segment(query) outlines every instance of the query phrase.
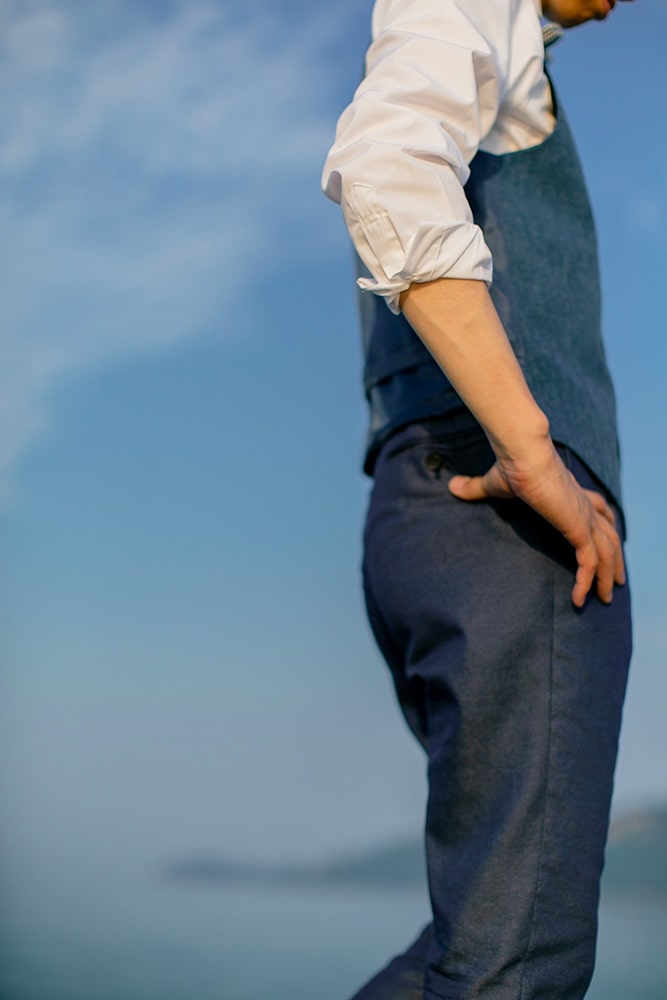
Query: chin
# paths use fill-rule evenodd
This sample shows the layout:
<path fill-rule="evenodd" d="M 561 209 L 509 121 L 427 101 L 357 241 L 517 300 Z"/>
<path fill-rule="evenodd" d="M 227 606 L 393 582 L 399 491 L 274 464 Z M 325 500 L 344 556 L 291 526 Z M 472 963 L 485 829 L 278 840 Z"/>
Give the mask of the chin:
<path fill-rule="evenodd" d="M 545 16 L 558 23 L 565 28 L 575 27 L 591 20 L 604 20 L 615 6 L 615 0 L 552 0 L 548 2 L 544 0 L 543 9 Z"/>

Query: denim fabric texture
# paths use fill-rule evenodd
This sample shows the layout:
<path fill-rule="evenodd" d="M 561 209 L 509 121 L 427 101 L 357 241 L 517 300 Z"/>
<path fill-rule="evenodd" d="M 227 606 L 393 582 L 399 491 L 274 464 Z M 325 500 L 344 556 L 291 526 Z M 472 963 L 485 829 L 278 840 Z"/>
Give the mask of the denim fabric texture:
<path fill-rule="evenodd" d="M 592 594 L 581 611 L 571 604 L 575 564 L 573 551 L 557 532 L 519 500 L 466 503 L 451 496 L 446 485 L 452 473 L 483 473 L 494 460 L 488 441 L 468 413 L 413 424 L 391 436 L 379 452 L 365 530 L 364 585 L 370 624 L 391 672 L 404 718 L 427 754 L 429 791 L 426 820 L 426 851 L 433 920 L 413 945 L 354 995 L 359 1000 L 582 1000 L 594 966 L 599 889 L 631 642 L 628 585 L 618 588 L 609 607 Z M 566 463 L 584 487 L 601 488 L 583 463 L 567 448 L 558 446 Z"/>

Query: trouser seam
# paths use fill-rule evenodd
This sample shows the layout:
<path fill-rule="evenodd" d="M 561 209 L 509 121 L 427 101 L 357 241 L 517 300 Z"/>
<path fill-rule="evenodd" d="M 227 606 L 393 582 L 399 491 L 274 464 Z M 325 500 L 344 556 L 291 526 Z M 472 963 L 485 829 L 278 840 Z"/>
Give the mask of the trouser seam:
<path fill-rule="evenodd" d="M 553 741 L 554 683 L 556 600 L 556 568 L 552 565 L 551 570 L 552 592 L 551 637 L 549 660 L 548 719 L 546 758 L 546 778 L 544 784 L 540 841 L 533 902 L 531 911 L 527 944 L 522 960 L 519 987 L 519 1000 L 526 1000 L 526 967 L 534 940 L 537 917 L 538 900 L 542 885 L 542 878 L 545 848 L 548 805 L 552 778 L 552 753 Z"/>

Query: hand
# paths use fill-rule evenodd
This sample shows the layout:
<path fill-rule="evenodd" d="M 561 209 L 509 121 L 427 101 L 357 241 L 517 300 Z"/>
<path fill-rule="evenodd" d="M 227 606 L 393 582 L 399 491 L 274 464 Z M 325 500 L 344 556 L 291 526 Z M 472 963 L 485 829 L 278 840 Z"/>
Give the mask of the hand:
<path fill-rule="evenodd" d="M 529 463 L 518 464 L 507 459 L 498 459 L 485 475 L 476 477 L 456 476 L 449 481 L 450 493 L 463 500 L 472 501 L 493 498 L 518 498 L 524 501 L 556 528 L 574 548 L 578 567 L 571 599 L 576 607 L 582 607 L 595 579 L 597 595 L 605 603 L 611 603 L 614 585 L 625 584 L 625 572 L 620 538 L 616 530 L 613 511 L 600 493 L 582 488 L 566 467 L 549 438 L 542 455 Z"/>

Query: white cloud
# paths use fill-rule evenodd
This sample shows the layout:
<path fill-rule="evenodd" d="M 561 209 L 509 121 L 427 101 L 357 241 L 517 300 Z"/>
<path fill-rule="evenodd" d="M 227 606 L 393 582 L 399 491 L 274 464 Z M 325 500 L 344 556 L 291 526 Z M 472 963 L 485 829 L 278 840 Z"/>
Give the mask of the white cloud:
<path fill-rule="evenodd" d="M 323 109 L 327 82 L 322 52 L 347 19 L 343 8 L 290 23 L 271 3 L 255 2 L 246 7 L 200 0 L 176 3 L 167 17 L 147 4 L 13 1 L 0 11 L 0 82 L 5 98 L 0 114 L 0 223 L 2 227 L 0 318 L 0 411 L 4 415 L 0 465 L 0 483 L 6 492 L 8 470 L 44 425 L 52 390 L 69 377 L 198 335 L 240 300 L 259 261 L 284 260 L 286 246 L 274 250 L 288 229 L 294 244 L 307 225 L 309 207 L 316 202 L 319 165 L 331 133 L 331 118 Z"/>

